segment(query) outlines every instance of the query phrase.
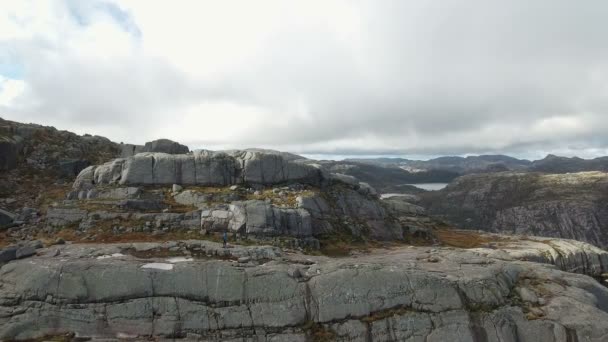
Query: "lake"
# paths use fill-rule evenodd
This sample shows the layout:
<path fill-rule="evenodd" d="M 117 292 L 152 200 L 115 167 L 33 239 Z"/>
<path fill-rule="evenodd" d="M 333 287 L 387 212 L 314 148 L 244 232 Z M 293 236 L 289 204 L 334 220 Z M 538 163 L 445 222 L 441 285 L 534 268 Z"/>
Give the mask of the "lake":
<path fill-rule="evenodd" d="M 448 183 L 419 183 L 415 184 L 406 184 L 408 185 L 415 186 L 415 187 L 429 191 L 433 191 L 440 190 L 446 187 Z"/>

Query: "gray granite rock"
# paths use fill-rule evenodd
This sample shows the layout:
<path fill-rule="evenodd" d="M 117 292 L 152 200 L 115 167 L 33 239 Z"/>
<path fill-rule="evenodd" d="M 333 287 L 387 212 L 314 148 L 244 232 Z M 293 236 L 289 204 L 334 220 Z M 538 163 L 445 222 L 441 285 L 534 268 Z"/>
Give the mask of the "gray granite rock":
<path fill-rule="evenodd" d="M 227 230 L 244 234 L 278 236 L 290 236 L 303 237 L 312 235 L 311 216 L 305 209 L 283 208 L 276 207 L 264 201 L 258 200 L 250 200 L 248 201 L 238 201 L 234 202 L 229 205 L 203 210 L 201 217 L 201 227 L 209 231 L 222 231 Z"/>
<path fill-rule="evenodd" d="M 236 259 L 247 257 L 264 263 L 256 266 L 222 258 L 232 249 L 210 242 L 187 241 L 162 244 L 74 245 L 54 246 L 29 259 L 12 261 L 0 267 L 0 340 L 34 339 L 60 331 L 98 340 L 130 337 L 136 339 L 180 337 L 184 340 L 306 341 L 322 335 L 330 341 L 604 341 L 608 333 L 608 290 L 590 277 L 561 271 L 538 263 L 484 256 L 478 252 L 449 248 L 396 248 L 376 251 L 353 258 L 332 258 L 306 255 L 307 264 L 300 263 L 303 256 L 271 253 L 264 259 L 245 254 L 235 255 Z M 184 258 L 179 260 L 157 257 L 141 260 L 126 253 L 129 248 L 153 250 L 180 246 L 201 250 L 214 249 L 220 254 L 203 259 Z M 429 253 L 435 255 L 441 262 L 426 261 Z M 236 247 L 244 252 L 254 247 Z M 270 247 L 255 247 L 270 251 Z"/>
<path fill-rule="evenodd" d="M 186 154 L 142 153 L 126 158 L 120 158 L 104 164 L 87 168 L 80 173 L 74 184 L 74 189 L 86 189 L 100 184 L 143 185 L 169 185 L 173 184 L 192 185 L 218 185 L 222 186 L 242 183 L 273 184 L 292 181 L 304 182 L 319 184 L 322 180 L 321 171 L 315 167 L 283 159 L 280 155 L 257 152 L 239 151 L 232 151 L 231 154 L 201 150 Z"/>

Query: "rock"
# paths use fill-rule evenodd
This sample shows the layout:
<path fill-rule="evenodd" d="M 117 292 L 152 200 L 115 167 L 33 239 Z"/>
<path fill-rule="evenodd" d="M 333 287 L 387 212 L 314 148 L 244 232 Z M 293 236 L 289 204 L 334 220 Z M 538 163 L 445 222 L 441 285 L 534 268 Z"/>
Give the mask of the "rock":
<path fill-rule="evenodd" d="M 46 220 L 47 224 L 53 226 L 64 226 L 81 221 L 86 218 L 87 214 L 86 210 L 77 209 L 69 208 L 49 208 L 47 211 Z"/>
<path fill-rule="evenodd" d="M 400 224 L 387 220 L 387 213 L 378 200 L 369 198 L 362 195 L 354 189 L 343 189 L 339 188 L 327 192 L 322 196 L 300 196 L 296 199 L 298 207 L 307 210 L 311 215 L 314 236 L 337 232 L 338 229 L 345 228 L 336 226 L 337 219 L 342 220 L 352 220 L 353 224 L 344 224 L 353 236 L 362 236 L 366 234 L 374 239 L 385 240 L 403 239 L 403 233 Z"/>
<path fill-rule="evenodd" d="M 490 235 L 485 238 L 501 241 L 500 243 L 491 249 L 482 248 L 472 249 L 486 256 L 491 256 L 499 258 L 507 256 L 518 260 L 533 261 L 539 263 L 552 264 L 565 271 L 585 274 L 597 277 L 608 271 L 608 252 L 587 243 L 571 240 L 551 238 L 552 239 L 537 237 L 523 237 L 521 236 L 508 239 L 498 235 Z"/>
<path fill-rule="evenodd" d="M 376 190 L 377 189 L 375 189 L 367 183 L 363 182 L 358 183 L 358 187 L 357 191 L 361 194 L 365 196 L 377 196 L 378 194 Z"/>
<path fill-rule="evenodd" d="M 13 223 L 13 222 L 16 218 L 16 216 L 15 214 L 2 209 L 0 209 L 0 227 L 5 226 L 7 226 Z"/>
<path fill-rule="evenodd" d="M 130 245 L 66 245 L 62 250 L 61 262 L 50 253 L 44 253 L 26 260 L 13 261 L 0 267 L 0 299 L 2 310 L 11 314 L 0 315 L 0 340 L 38 339 L 59 331 L 83 338 L 102 339 L 128 338 L 137 339 L 179 336 L 205 340 L 243 340 L 308 341 L 313 333 L 328 340 L 367 341 L 423 340 L 428 341 L 602 341 L 608 332 L 608 289 L 589 277 L 565 272 L 534 263 L 484 257 L 473 251 L 438 248 L 432 253 L 442 262 L 432 263 L 418 261 L 429 249 L 413 247 L 395 247 L 389 252 L 360 255 L 354 258 L 305 257 L 314 261 L 307 270 L 297 262 L 302 256 L 276 258 L 260 266 L 234 267 L 232 262 L 218 259 L 232 254 L 232 249 L 222 249 L 221 244 L 199 241 L 185 242 L 190 247 L 208 251 L 209 259 L 172 263 L 155 263 L 130 256 L 102 258 L 93 257 L 118 253 Z M 517 293 L 542 292 L 549 300 L 544 304 L 515 300 Z M 254 248 L 234 247 L 242 252 L 253 253 Z"/>
<path fill-rule="evenodd" d="M 527 288 L 516 288 L 517 293 L 523 301 L 527 302 L 536 303 L 538 302 L 538 298 L 534 292 Z"/>
<path fill-rule="evenodd" d="M 168 139 L 160 139 L 145 143 L 143 148 L 143 152 L 157 152 L 171 154 L 184 154 L 189 152 L 189 148 L 186 146 L 170 140 Z"/>
<path fill-rule="evenodd" d="M 4 263 L 8 262 L 17 258 L 16 254 L 17 250 L 17 246 L 10 246 L 3 249 L 0 249 L 0 263 Z"/>
<path fill-rule="evenodd" d="M 240 202 L 233 202 L 229 207 L 232 214 L 228 226 L 230 230 L 240 232 L 247 234 L 266 235 L 310 236 L 312 233 L 311 218 L 309 213 L 305 210 L 299 209 L 288 209 L 275 207 L 263 201 L 255 200 Z"/>
<path fill-rule="evenodd" d="M 242 258 L 238 258 L 238 262 L 241 263 L 247 263 L 251 261 L 251 258 L 249 257 L 240 257 Z"/>
<path fill-rule="evenodd" d="M 163 185 L 176 184 L 222 186 L 248 183 L 267 184 L 273 184 L 291 181 L 299 181 L 311 184 L 320 184 L 322 177 L 320 170 L 312 166 L 284 160 L 278 155 L 239 151 L 234 151 L 229 155 L 225 153 L 201 150 L 190 154 L 141 153 L 127 158 L 120 158 L 104 164 L 84 169 L 77 178 L 74 184 L 74 190 L 88 189 L 93 186 L 106 184 L 137 185 Z"/>
<path fill-rule="evenodd" d="M 173 184 L 172 186 L 172 190 L 174 193 L 178 193 L 178 192 L 182 191 L 183 187 L 182 186 L 177 184 Z"/>
<path fill-rule="evenodd" d="M 126 144 L 121 143 L 120 146 L 120 157 L 123 158 L 134 156 L 136 154 L 144 152 L 144 146 L 142 145 Z"/>
<path fill-rule="evenodd" d="M 38 240 L 34 240 L 29 242 L 28 241 L 27 245 L 32 247 L 36 249 L 39 249 L 44 247 L 42 241 Z"/>
<path fill-rule="evenodd" d="M 120 157 L 122 158 L 131 157 L 135 155 L 140 153 L 151 152 L 155 152 L 171 154 L 184 154 L 189 152 L 189 148 L 176 142 L 166 139 L 160 139 L 148 142 L 144 145 L 122 144 L 120 146 L 121 150 Z"/>
<path fill-rule="evenodd" d="M 21 247 L 16 250 L 16 259 L 20 259 L 28 257 L 36 254 L 36 248 L 33 246 L 27 245 L 22 247 Z"/>
<path fill-rule="evenodd" d="M 236 191 L 238 188 L 238 186 L 236 185 L 232 185 L 234 186 L 230 186 L 229 189 L 232 191 Z"/>
<path fill-rule="evenodd" d="M 91 189 L 86 192 L 82 199 L 94 199 L 113 200 L 136 199 L 140 197 L 143 192 L 141 188 L 137 187 L 116 187 L 118 188 L 100 189 Z"/>
<path fill-rule="evenodd" d="M 410 203 L 408 197 L 396 196 L 383 199 L 382 202 L 386 208 L 397 216 L 405 215 L 406 216 L 417 215 L 421 215 L 425 214 L 425 209 L 422 207 L 415 204 Z"/>
<path fill-rule="evenodd" d="M 359 181 L 354 177 L 349 175 L 338 173 L 331 173 L 330 175 L 330 179 L 354 186 L 358 186 L 359 185 Z"/>

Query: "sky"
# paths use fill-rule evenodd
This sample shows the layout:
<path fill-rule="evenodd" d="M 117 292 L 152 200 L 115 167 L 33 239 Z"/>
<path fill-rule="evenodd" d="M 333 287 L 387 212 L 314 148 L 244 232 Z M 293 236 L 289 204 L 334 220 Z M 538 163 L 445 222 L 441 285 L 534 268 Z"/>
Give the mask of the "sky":
<path fill-rule="evenodd" d="M 608 19 L 608 2 L 602 0 L 573 1 L 569 0 L 369 0 L 235 1 L 77 0 L 2 0 L 0 11 L 0 118 L 51 125 L 60 129 L 105 136 L 117 142 L 142 143 L 159 138 L 173 139 L 194 148 L 210 149 L 264 147 L 317 156 L 429 156 L 502 153 L 536 160 L 548 153 L 586 158 L 608 154 Z"/>

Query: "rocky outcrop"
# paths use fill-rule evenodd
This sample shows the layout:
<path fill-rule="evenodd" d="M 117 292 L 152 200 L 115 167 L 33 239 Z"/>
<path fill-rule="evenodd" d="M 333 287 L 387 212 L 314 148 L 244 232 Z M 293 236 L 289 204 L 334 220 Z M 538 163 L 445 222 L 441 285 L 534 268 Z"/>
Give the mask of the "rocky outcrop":
<path fill-rule="evenodd" d="M 311 196 L 301 196 L 296 199 L 298 207 L 304 209 L 310 213 L 312 222 L 312 231 L 314 236 L 321 236 L 338 232 L 346 232 L 355 237 L 368 237 L 381 240 L 403 240 L 403 231 L 400 225 L 391 219 L 379 200 L 371 200 L 359 191 L 346 187 L 338 187 L 327 191 L 321 194 L 315 194 Z"/>
<path fill-rule="evenodd" d="M 247 235 L 286 236 L 307 237 L 312 236 L 312 230 L 310 214 L 305 209 L 282 208 L 276 207 L 264 201 L 256 200 L 248 201 L 237 201 L 225 206 L 224 209 L 218 208 L 210 210 L 203 210 L 201 216 L 201 228 L 211 231 L 223 231 L 227 230 L 231 232 Z"/>
<path fill-rule="evenodd" d="M 42 250 L 29 259 L 12 261 L 0 268 L 0 340 L 19 340 L 70 333 L 80 338 L 106 339 L 111 338 L 204 340 L 305 341 L 322 338 L 326 340 L 355 341 L 604 341 L 608 331 L 608 290 L 590 277 L 564 272 L 532 262 L 503 260 L 481 255 L 476 251 L 421 247 L 377 251 L 354 258 L 335 259 L 297 254 L 284 256 L 266 247 L 237 248 L 238 254 L 211 244 L 191 242 L 169 244 L 65 245 Z M 159 248 L 183 251 L 184 257 L 163 258 Z"/>
<path fill-rule="evenodd" d="M 193 153 L 173 155 L 161 153 L 141 153 L 128 158 L 119 158 L 105 164 L 90 167 L 82 171 L 77 178 L 74 184 L 74 189 L 86 189 L 98 185 L 108 184 L 166 185 L 176 184 L 193 185 L 215 185 L 220 186 L 249 183 L 256 184 L 275 184 L 289 182 L 299 182 L 311 184 L 320 184 L 323 178 L 320 170 L 312 166 L 286 161 L 279 155 L 254 152 L 236 151 L 231 154 L 200 150 Z"/>
<path fill-rule="evenodd" d="M 26 258 L 32 256 L 36 254 L 36 250 L 43 247 L 42 243 L 40 241 L 36 240 L 9 246 L 4 248 L 0 249 L 0 265 L 8 262 L 13 260 Z"/>
<path fill-rule="evenodd" d="M 515 236 L 506 238 L 504 235 L 482 235 L 488 240 L 493 240 L 487 248 L 470 249 L 478 252 L 482 255 L 505 260 L 521 260 L 554 265 L 560 269 L 568 272 L 584 274 L 596 277 L 605 276 L 608 271 L 608 252 L 586 243 L 573 240 L 535 237 Z"/>
<path fill-rule="evenodd" d="M 172 154 L 184 154 L 189 152 L 189 148 L 174 141 L 167 139 L 160 139 L 145 143 L 145 145 L 120 144 L 121 152 L 120 157 L 124 158 L 133 156 L 139 153 L 150 152 L 154 152 Z"/>
<path fill-rule="evenodd" d="M 20 165 L 31 169 L 52 171 L 63 177 L 73 177 L 88 165 L 105 162 L 120 155 L 119 145 L 103 137 L 87 135 L 80 136 L 70 132 L 57 130 L 56 128 L 32 124 L 26 124 L 0 119 L 0 170 L 14 169 Z"/>
<path fill-rule="evenodd" d="M 471 229 L 480 229 L 494 232 L 565 238 L 588 242 L 603 248 L 608 247 L 608 207 L 605 205 L 608 191 L 608 174 L 600 172 L 586 172 L 570 174 L 505 173 L 468 175 L 461 177 L 440 191 L 421 195 L 423 204 L 431 214 L 440 216 L 464 228 Z"/>

